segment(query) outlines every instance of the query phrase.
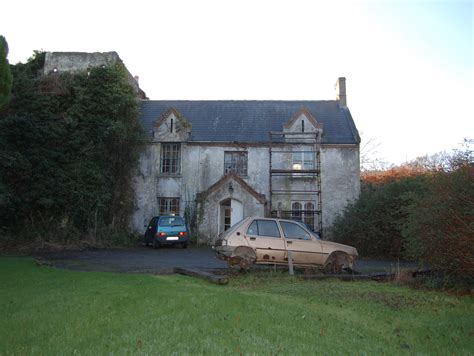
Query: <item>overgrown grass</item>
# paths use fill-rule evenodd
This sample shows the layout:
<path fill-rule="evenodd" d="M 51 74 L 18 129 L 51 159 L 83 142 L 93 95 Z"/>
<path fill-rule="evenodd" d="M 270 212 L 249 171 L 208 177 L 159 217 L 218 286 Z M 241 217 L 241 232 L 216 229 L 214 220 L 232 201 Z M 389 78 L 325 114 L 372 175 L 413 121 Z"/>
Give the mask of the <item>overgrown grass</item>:
<path fill-rule="evenodd" d="M 69 271 L 35 265 L 31 259 L 2 257 L 0 261 L 0 354 L 170 354 L 233 354 L 237 353 L 276 354 L 398 354 L 402 353 L 449 354 L 470 354 L 474 347 L 474 304 L 471 297 L 459 297 L 435 292 L 417 291 L 393 285 L 372 282 L 300 281 L 275 272 L 233 278 L 229 286 L 218 286 L 199 280 L 182 276 L 164 276 L 134 275 Z"/>

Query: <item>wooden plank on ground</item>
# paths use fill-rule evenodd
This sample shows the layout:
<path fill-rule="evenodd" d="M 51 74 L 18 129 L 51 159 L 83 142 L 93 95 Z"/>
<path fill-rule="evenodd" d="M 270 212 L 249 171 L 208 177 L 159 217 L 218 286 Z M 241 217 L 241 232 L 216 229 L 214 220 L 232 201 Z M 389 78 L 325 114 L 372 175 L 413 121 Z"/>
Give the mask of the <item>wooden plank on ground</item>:
<path fill-rule="evenodd" d="M 353 280 L 385 280 L 394 278 L 394 274 L 388 273 L 378 273 L 376 274 L 330 274 L 312 275 L 308 275 L 302 276 L 303 279 L 310 280 L 321 280 L 333 278 L 350 281 Z"/>
<path fill-rule="evenodd" d="M 195 269 L 176 267 L 174 267 L 174 273 L 176 273 L 205 279 L 210 282 L 216 284 L 223 285 L 228 283 L 228 278 L 224 276 L 218 276 L 211 273 Z"/>

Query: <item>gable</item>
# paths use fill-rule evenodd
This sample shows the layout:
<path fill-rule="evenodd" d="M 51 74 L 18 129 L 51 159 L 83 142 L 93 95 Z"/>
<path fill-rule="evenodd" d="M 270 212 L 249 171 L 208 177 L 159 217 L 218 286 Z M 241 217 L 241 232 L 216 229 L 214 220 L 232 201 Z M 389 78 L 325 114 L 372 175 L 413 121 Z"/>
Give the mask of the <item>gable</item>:
<path fill-rule="evenodd" d="M 317 122 L 314 116 L 305 108 L 300 108 L 283 126 L 283 131 L 288 132 L 322 132 L 322 124 Z"/>
<path fill-rule="evenodd" d="M 187 141 L 191 134 L 192 127 L 191 123 L 187 120 L 173 107 L 172 107 L 167 110 L 161 114 L 159 118 L 155 120 L 153 127 L 153 136 L 154 140 L 162 142 L 178 142 Z"/>
<path fill-rule="evenodd" d="M 229 172 L 223 176 L 215 183 L 206 190 L 197 195 L 198 200 L 204 200 L 213 195 L 223 190 L 227 190 L 226 186 L 233 183 L 237 186 L 241 187 L 243 192 L 244 191 L 252 196 L 257 202 L 261 204 L 265 204 L 265 196 L 262 194 L 260 194 L 256 191 L 248 184 L 241 178 L 233 172 Z"/>

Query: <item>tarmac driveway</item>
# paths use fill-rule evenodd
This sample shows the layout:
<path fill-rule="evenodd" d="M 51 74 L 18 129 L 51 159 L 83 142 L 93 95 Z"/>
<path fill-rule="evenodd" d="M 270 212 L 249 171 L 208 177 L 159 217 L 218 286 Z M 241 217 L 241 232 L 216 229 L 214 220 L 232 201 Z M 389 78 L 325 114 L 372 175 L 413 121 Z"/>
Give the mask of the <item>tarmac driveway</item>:
<path fill-rule="evenodd" d="M 65 251 L 42 254 L 37 257 L 56 267 L 84 271 L 98 271 L 126 273 L 168 274 L 173 272 L 173 267 L 192 268 L 207 271 L 227 270 L 227 264 L 217 259 L 210 247 L 190 247 L 186 249 L 171 247 L 165 247 L 156 250 L 145 247 L 134 247 L 125 249 L 112 249 L 77 251 Z M 418 270 L 417 265 L 409 262 L 399 262 L 376 260 L 362 260 L 357 261 L 356 270 L 366 273 L 371 272 L 393 272 L 399 269 Z"/>

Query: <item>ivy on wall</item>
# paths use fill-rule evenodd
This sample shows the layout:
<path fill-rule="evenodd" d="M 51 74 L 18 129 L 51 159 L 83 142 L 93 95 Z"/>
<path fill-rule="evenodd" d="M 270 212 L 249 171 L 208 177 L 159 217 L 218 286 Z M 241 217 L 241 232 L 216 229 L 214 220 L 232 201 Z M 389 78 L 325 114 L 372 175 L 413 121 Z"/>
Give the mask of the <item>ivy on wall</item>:
<path fill-rule="evenodd" d="M 106 242 L 116 231 L 127 231 L 133 206 L 132 175 L 137 164 L 144 134 L 138 121 L 138 105 L 132 87 L 127 83 L 125 68 L 121 65 L 94 68 L 87 73 L 41 75 L 45 54 L 37 51 L 27 63 L 11 66 L 13 77 L 12 97 L 8 107 L 0 115 L 0 228 L 5 236 L 15 237 L 9 241 L 30 240 L 65 242 L 73 240 L 88 240 L 93 242 Z"/>

